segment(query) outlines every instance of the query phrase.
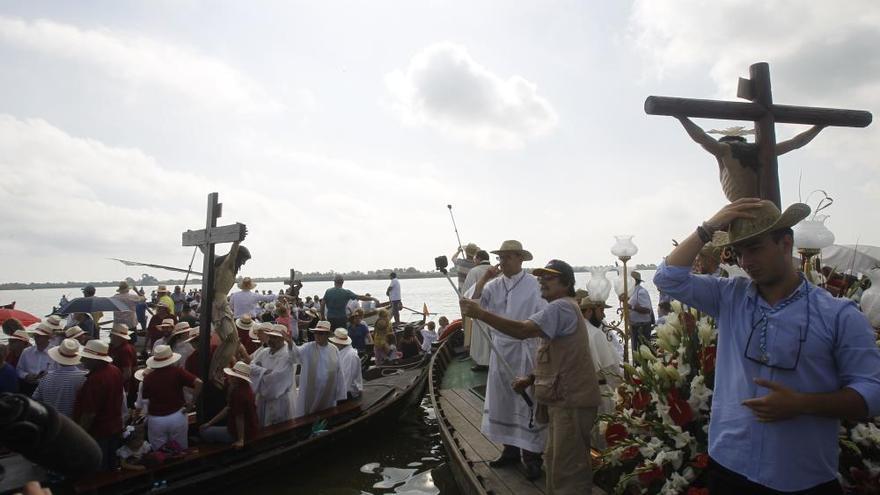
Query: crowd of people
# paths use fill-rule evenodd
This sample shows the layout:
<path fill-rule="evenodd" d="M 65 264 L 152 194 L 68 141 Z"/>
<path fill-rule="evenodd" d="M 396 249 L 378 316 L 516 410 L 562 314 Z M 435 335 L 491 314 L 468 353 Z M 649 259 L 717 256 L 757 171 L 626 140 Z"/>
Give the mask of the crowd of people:
<path fill-rule="evenodd" d="M 429 321 L 418 337 L 408 328 L 399 339 L 394 330 L 392 309 L 400 304 L 400 286 L 394 275 L 386 304 L 369 295 L 361 296 L 343 288 L 344 280 L 339 275 L 323 296 L 298 297 L 299 282 L 278 294 L 256 292 L 256 282 L 245 276 L 229 298 L 240 346 L 234 357 L 223 370 L 223 380 L 201 378 L 199 318 L 202 298 L 199 290 L 168 289 L 160 285 L 149 297 L 122 281 L 113 297 L 130 310 L 114 312 L 111 328 L 101 336 L 102 313 L 76 313 L 66 316 L 52 315 L 26 329 L 14 318 L 2 322 L 8 343 L 0 345 L 0 392 L 21 392 L 54 408 L 74 420 L 94 438 L 103 452 L 103 469 L 121 468 L 140 470 L 188 452 L 193 435 L 190 414 L 201 397 L 207 421 L 197 427 L 199 441 L 243 447 L 267 427 L 313 414 L 361 397 L 364 389 L 363 372 L 373 357 L 377 366 L 430 351 L 437 338 L 436 323 Z M 373 332 L 364 321 L 365 316 L 376 316 Z M 83 297 L 95 297 L 95 288 L 83 287 Z M 139 307 L 152 314 L 148 321 L 140 316 Z M 217 348 L 217 336 L 212 333 L 211 354 Z M 136 348 L 138 333 L 142 334 L 139 354 Z M 449 323 L 442 317 L 441 326 Z"/>

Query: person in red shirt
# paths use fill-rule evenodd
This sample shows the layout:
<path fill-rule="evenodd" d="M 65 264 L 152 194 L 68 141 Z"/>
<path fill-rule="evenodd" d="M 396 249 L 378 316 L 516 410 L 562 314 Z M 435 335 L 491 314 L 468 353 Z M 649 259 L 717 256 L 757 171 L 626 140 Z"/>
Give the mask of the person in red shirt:
<path fill-rule="evenodd" d="M 176 318 L 169 309 L 166 304 L 159 302 L 156 307 L 156 312 L 151 318 L 147 327 L 147 342 L 144 348 L 145 352 L 149 353 L 156 341 L 163 337 L 167 331 L 174 327 L 177 322 Z M 170 326 L 163 320 L 172 319 Z"/>
<path fill-rule="evenodd" d="M 153 356 L 147 360 L 147 366 L 153 371 L 143 377 L 142 399 L 148 401 L 147 406 L 148 414 L 147 421 L 149 442 L 156 449 L 161 449 L 167 442 L 174 440 L 181 449 L 188 449 L 188 421 L 184 411 L 185 402 L 183 388 L 193 388 L 192 399 L 196 400 L 202 390 L 202 381 L 182 367 L 173 365 L 181 358 L 180 354 L 172 352 L 168 345 L 159 345 L 154 348 Z"/>
<path fill-rule="evenodd" d="M 103 454 L 102 470 L 113 470 L 116 459 L 115 451 L 120 445 L 123 426 L 122 414 L 123 400 L 123 381 L 121 371 L 112 364 L 108 344 L 99 340 L 90 340 L 80 352 L 82 365 L 89 371 L 86 380 L 78 392 L 74 406 L 73 419 L 96 440 Z"/>
<path fill-rule="evenodd" d="M 250 314 L 246 314 L 235 321 L 239 337 L 239 340 L 249 355 L 253 353 L 256 349 L 260 347 L 260 343 L 251 339 L 250 333 L 255 324 Z"/>
<path fill-rule="evenodd" d="M 238 449 L 243 447 L 246 441 L 253 440 L 258 431 L 255 397 L 251 387 L 250 368 L 248 364 L 239 360 L 232 368 L 224 368 L 224 372 L 227 376 L 227 406 L 211 419 L 200 427 L 200 434 L 203 440 L 208 443 L 231 443 L 234 448 Z M 226 419 L 226 426 L 213 426 Z"/>
<path fill-rule="evenodd" d="M 30 337 L 25 330 L 16 330 L 9 338 L 8 342 L 9 350 L 5 361 L 10 364 L 14 368 L 16 367 L 20 356 L 23 350 L 27 347 L 31 345 Z"/>
<path fill-rule="evenodd" d="M 110 356 L 112 357 L 114 365 L 119 368 L 122 374 L 128 407 L 132 409 L 137 393 L 137 382 L 133 376 L 137 364 L 136 351 L 130 340 L 132 335 L 127 325 L 123 324 L 115 324 L 110 332 Z"/>

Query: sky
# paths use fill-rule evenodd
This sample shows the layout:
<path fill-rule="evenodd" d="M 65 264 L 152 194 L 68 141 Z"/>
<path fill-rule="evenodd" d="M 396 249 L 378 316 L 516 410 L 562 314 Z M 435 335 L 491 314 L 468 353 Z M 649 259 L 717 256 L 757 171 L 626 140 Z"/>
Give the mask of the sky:
<path fill-rule="evenodd" d="M 725 204 L 714 158 L 690 140 L 674 118 L 645 115 L 642 104 L 649 94 L 735 100 L 737 78 L 747 76 L 750 63 L 769 62 L 776 103 L 878 111 L 880 95 L 880 4 L 871 0 L 849 2 L 642 0 L 614 2 L 406 1 L 105 1 L 79 2 L 1 2 L 0 15 L 0 281 L 118 280 L 147 271 L 163 279 L 176 274 L 123 266 L 109 257 L 186 267 L 194 249 L 181 246 L 181 232 L 204 227 L 207 193 L 218 191 L 224 211 L 219 223 L 245 222 L 252 257 L 241 273 L 252 277 L 285 275 L 290 271 L 343 271 L 412 266 L 432 270 L 434 256 L 453 253 L 457 242 L 447 205 L 451 205 L 463 241 L 494 250 L 506 239 L 519 239 L 534 255 L 534 267 L 556 257 L 577 265 L 611 264 L 614 235 L 631 234 L 639 248 L 634 263 L 659 262 L 672 246 Z M 880 162 L 880 132 L 876 123 L 866 129 L 828 128 L 806 147 L 779 158 L 783 205 L 803 199 L 815 207 L 820 188 L 835 199 L 826 223 L 840 243 L 880 244 Z M 779 141 L 804 130 L 803 126 L 778 125 Z M 707 129 L 741 123 L 698 120 Z"/>

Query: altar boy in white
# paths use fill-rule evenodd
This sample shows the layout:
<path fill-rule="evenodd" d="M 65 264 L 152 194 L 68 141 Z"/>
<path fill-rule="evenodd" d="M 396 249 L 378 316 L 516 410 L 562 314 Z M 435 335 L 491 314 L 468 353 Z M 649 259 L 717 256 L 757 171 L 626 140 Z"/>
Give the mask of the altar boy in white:
<path fill-rule="evenodd" d="M 299 381 L 299 396 L 295 406 L 295 419 L 335 406 L 337 402 L 346 398 L 346 385 L 341 367 L 338 349 L 334 346 L 328 344 L 332 326 L 329 321 L 319 321 L 316 327 L 310 330 L 315 335 L 315 341 L 299 346 L 288 344 L 296 362 L 301 365 L 301 369 Z"/>
<path fill-rule="evenodd" d="M 261 426 L 264 427 L 292 419 L 296 400 L 296 389 L 294 385 L 294 371 L 295 357 L 291 350 L 285 345 L 285 340 L 289 339 L 286 327 L 282 325 L 274 325 L 264 331 L 268 339 L 268 346 L 259 348 L 254 354 L 251 363 L 251 385 L 256 395 L 257 415 Z"/>

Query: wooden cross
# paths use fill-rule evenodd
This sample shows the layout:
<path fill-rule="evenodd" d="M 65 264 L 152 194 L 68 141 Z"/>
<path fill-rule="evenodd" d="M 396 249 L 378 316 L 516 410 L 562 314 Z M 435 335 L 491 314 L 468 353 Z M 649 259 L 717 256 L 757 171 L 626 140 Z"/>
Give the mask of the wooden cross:
<path fill-rule="evenodd" d="M 644 105 L 646 114 L 671 116 L 754 121 L 760 168 L 760 197 L 774 202 L 781 210 L 775 131 L 775 122 L 826 126 L 867 127 L 872 119 L 871 113 L 864 111 L 794 106 L 774 104 L 772 99 L 769 65 L 763 62 L 750 65 L 750 79 L 739 78 L 737 96 L 752 103 L 711 100 L 648 96 Z"/>
<path fill-rule="evenodd" d="M 247 232 L 244 224 L 238 223 L 228 226 L 216 227 L 217 220 L 222 214 L 222 204 L 218 202 L 218 192 L 208 194 L 206 228 L 196 231 L 188 230 L 182 234 L 182 246 L 198 246 L 203 253 L 203 264 L 199 331 L 200 331 L 199 347 L 200 365 L 200 377 L 205 385 L 209 383 L 212 304 L 213 300 L 215 245 L 219 243 L 229 243 L 243 240 Z M 200 394 L 198 407 L 199 423 L 211 419 L 202 417 L 204 413 L 204 394 Z"/>

